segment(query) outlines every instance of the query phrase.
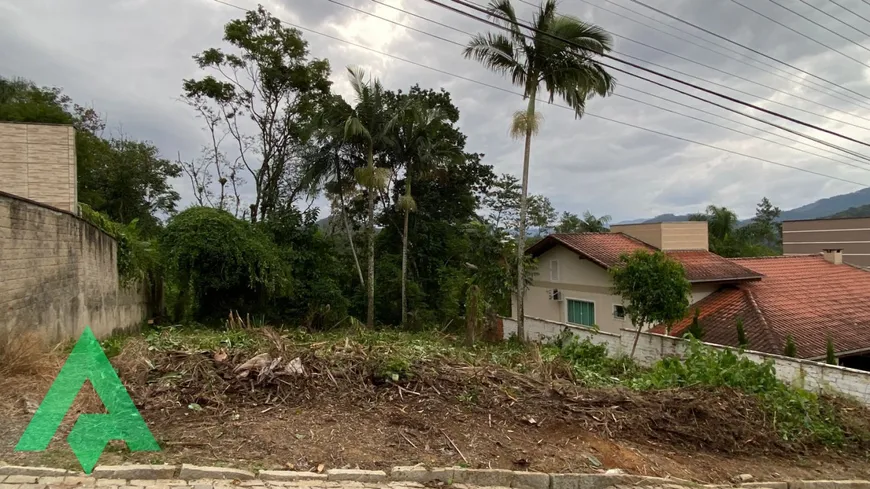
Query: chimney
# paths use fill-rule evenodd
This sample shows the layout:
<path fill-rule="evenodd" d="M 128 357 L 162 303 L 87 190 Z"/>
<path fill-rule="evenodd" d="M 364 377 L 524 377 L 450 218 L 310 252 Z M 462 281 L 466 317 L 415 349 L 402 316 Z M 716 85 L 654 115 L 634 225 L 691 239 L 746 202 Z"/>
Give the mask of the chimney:
<path fill-rule="evenodd" d="M 842 249 L 824 249 L 822 254 L 825 260 L 835 265 L 841 265 L 843 262 L 842 253 Z"/>

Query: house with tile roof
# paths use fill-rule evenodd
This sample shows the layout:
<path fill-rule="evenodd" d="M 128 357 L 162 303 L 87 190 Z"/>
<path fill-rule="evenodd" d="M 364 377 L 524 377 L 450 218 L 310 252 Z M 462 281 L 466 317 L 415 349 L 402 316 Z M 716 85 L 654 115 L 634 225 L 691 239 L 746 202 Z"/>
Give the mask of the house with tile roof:
<path fill-rule="evenodd" d="M 699 221 L 625 225 L 614 225 L 608 233 L 551 234 L 529 248 L 527 252 L 538 259 L 538 270 L 532 270 L 534 279 L 525 296 L 525 315 L 555 321 L 587 326 L 596 326 L 603 331 L 618 333 L 620 329 L 633 327 L 626 316 L 621 297 L 612 293 L 610 276 L 606 270 L 617 264 L 621 255 L 640 249 L 653 251 L 661 250 L 682 264 L 692 287 L 691 303 L 696 303 L 724 287 L 761 280 L 761 274 L 736 262 L 717 255 L 708 250 L 707 222 Z"/>
<path fill-rule="evenodd" d="M 738 346 L 736 323 L 738 317 L 742 320 L 748 343 L 746 349 L 783 355 L 787 338 L 791 335 L 797 347 L 797 358 L 825 361 L 828 336 L 832 339 L 836 356 L 841 365 L 870 371 L 870 272 L 843 262 L 841 250 L 828 250 L 821 254 L 732 259 L 732 261 L 762 276 L 760 280 L 723 287 L 693 304 L 690 315 L 671 327 L 670 335 L 682 336 L 691 325 L 694 308 L 699 310 L 699 322 L 704 332 L 703 341 L 730 346 Z M 659 326 L 652 331 L 664 334 L 666 328 Z"/>

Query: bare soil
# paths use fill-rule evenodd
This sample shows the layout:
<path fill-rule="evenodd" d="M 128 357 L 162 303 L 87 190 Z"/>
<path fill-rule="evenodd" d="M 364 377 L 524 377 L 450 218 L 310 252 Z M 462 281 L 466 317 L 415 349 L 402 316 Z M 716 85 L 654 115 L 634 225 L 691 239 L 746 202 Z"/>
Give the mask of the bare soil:
<path fill-rule="evenodd" d="M 252 353 L 215 351 L 149 351 L 146 345 L 132 341 L 113 362 L 163 451 L 130 453 L 122 443 L 112 443 L 99 462 L 182 463 L 258 468 L 309 470 L 348 467 L 382 469 L 397 465 L 460 466 L 553 472 L 590 472 L 619 467 L 631 473 L 722 483 L 743 472 L 753 474 L 757 480 L 870 478 L 867 447 L 856 443 L 841 451 L 783 442 L 776 433 L 774 421 L 764 416 L 754 397 L 730 389 L 684 389 L 638 393 L 621 389 L 587 389 L 553 378 L 547 381 L 494 366 L 452 363 L 447 359 L 415 363 L 397 380 L 380 375 L 384 363 L 371 351 L 347 341 L 344 346 L 292 345 L 276 341 L 270 352 L 271 363 L 256 366 L 240 379 L 239 366 L 251 359 Z M 73 468 L 78 466 L 64 440 L 80 412 L 101 412 L 100 403 L 88 384 L 47 452 L 13 453 L 13 448 L 54 376 L 29 373 L 0 379 L 0 460 L 9 463 L 46 465 Z M 867 408 L 848 406 L 860 428 L 870 421 Z M 305 367 L 305 374 L 287 372 L 285 359 L 299 357 Z"/>

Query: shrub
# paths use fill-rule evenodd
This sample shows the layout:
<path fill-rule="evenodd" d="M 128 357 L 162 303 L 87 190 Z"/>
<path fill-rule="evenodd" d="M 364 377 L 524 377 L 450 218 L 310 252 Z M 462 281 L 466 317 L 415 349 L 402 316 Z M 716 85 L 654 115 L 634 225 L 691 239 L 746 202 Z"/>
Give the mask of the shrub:
<path fill-rule="evenodd" d="M 570 363 L 574 381 L 587 385 L 611 385 L 620 383 L 620 378 L 632 378 L 639 369 L 629 357 L 622 356 L 614 358 L 609 356 L 606 345 L 593 343 L 587 338 L 581 341 L 568 331 L 564 331 L 550 346 L 555 349 L 557 356 Z"/>
<path fill-rule="evenodd" d="M 840 445 L 845 441 L 845 435 L 833 405 L 812 393 L 785 384 L 776 378 L 773 362 L 755 363 L 744 356 L 729 349 L 720 350 L 706 347 L 696 340 L 692 340 L 683 361 L 673 357 L 662 359 L 648 371 L 629 382 L 630 386 L 636 389 L 659 389 L 694 386 L 731 387 L 761 398 L 761 403 L 775 422 L 775 427 L 784 440 L 791 441 L 812 439 L 826 444 Z"/>
<path fill-rule="evenodd" d="M 832 337 L 828 334 L 826 345 L 826 363 L 830 365 L 837 365 L 837 360 L 835 355 L 835 351 Z"/>
<path fill-rule="evenodd" d="M 788 335 L 786 339 L 786 343 L 784 349 L 784 356 L 791 357 L 797 357 L 797 347 L 792 336 Z"/>
<path fill-rule="evenodd" d="M 742 318 L 738 317 L 736 321 L 736 325 L 738 344 L 741 348 L 747 348 L 749 344 L 745 331 L 743 322 Z"/>
<path fill-rule="evenodd" d="M 703 329 L 700 324 L 699 320 L 699 316 L 700 310 L 695 307 L 693 319 L 691 324 L 687 331 L 688 334 L 691 334 L 691 337 L 698 340 L 703 340 L 704 333 Z"/>
<path fill-rule="evenodd" d="M 277 245 L 255 225 L 238 219 L 227 212 L 211 208 L 193 207 L 178 214 L 169 221 L 162 242 L 169 272 L 180 289 L 176 315 L 188 319 L 213 319 L 225 316 L 231 308 L 256 313 L 264 306 L 267 300 L 288 293 L 291 278 L 290 267 L 282 260 Z"/>

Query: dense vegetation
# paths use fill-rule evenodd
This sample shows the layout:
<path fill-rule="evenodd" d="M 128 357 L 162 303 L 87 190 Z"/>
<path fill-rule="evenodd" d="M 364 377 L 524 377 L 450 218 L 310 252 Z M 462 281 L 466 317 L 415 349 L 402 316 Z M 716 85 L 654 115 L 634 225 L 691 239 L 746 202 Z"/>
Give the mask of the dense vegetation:
<path fill-rule="evenodd" d="M 403 89 L 389 89 L 357 67 L 347 69 L 355 98 L 347 101 L 333 91 L 329 61 L 312 57 L 301 32 L 287 27 L 261 7 L 225 25 L 223 42 L 192 57 L 204 76 L 180 81 L 181 98 L 204 125 L 207 142 L 195 158 L 164 159 L 153 144 L 110 129 L 97 110 L 76 104 L 58 88 L 40 87 L 27 80 L 0 78 L 0 120 L 75 125 L 81 215 L 119 240 L 119 268 L 124 281 L 146 280 L 165 301 L 164 321 L 216 322 L 233 310 L 265 321 L 316 328 L 352 323 L 479 329 L 489 316 L 510 312 L 510 293 L 533 278 L 522 272 L 530 260 L 516 261 L 522 248 L 549 233 L 606 232 L 610 217 L 556 210 L 545 195 L 527 195 L 527 182 L 511 174 L 496 175 L 459 129 L 460 113 L 448 92 L 414 85 Z M 516 68 L 537 81 L 549 73 L 548 56 L 564 61 L 557 72 L 575 74 L 547 81 L 540 90 L 563 96 L 582 115 L 584 100 L 593 94 L 608 95 L 614 82 L 588 56 L 609 50 L 610 37 L 596 26 L 580 23 L 573 24 L 594 49 L 587 53 L 534 49 L 509 61 L 510 66 L 486 56 L 492 41 L 503 47 L 522 38 L 474 37 L 466 54 L 499 72 Z M 754 224 L 737 229 L 733 212 L 715 207 L 699 218 L 710 222 L 712 249 L 728 256 L 776 252 L 780 238 L 774 221 L 779 211 L 764 200 Z M 539 125 L 533 102 L 538 86 L 523 84 L 531 104 L 513 120 L 513 131 L 529 145 Z M 191 184 L 192 206 L 178 213 L 179 194 L 172 184 L 181 181 Z M 319 211 L 310 207 L 315 197 L 329 199 L 329 217 L 318 226 Z M 555 5 L 549 2 L 537 22 L 558 27 Z"/>

